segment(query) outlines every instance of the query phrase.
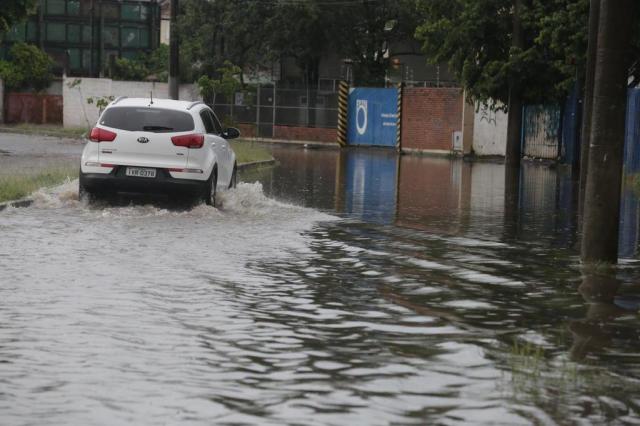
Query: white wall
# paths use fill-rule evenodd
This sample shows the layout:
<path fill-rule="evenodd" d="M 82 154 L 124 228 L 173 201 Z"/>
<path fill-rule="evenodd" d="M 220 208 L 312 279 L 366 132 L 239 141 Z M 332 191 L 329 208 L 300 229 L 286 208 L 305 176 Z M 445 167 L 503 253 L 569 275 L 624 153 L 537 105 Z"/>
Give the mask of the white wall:
<path fill-rule="evenodd" d="M 152 91 L 154 98 L 168 98 L 168 83 L 162 83 L 123 81 L 115 81 L 104 78 L 85 78 L 77 79 L 72 77 L 64 79 L 62 87 L 63 101 L 63 127 L 91 127 L 97 122 L 99 110 L 94 104 L 88 104 L 87 99 L 91 97 L 98 98 L 107 96 L 148 97 Z M 194 84 L 180 85 L 179 94 L 179 100 L 201 100 L 197 88 Z M 73 86 L 73 81 L 80 80 L 79 84 Z"/>
<path fill-rule="evenodd" d="M 508 114 L 502 111 L 491 111 L 488 107 L 480 106 L 476 112 L 474 117 L 473 140 L 473 149 L 476 155 L 483 156 L 497 155 L 504 156 L 506 152 L 507 126 Z"/>

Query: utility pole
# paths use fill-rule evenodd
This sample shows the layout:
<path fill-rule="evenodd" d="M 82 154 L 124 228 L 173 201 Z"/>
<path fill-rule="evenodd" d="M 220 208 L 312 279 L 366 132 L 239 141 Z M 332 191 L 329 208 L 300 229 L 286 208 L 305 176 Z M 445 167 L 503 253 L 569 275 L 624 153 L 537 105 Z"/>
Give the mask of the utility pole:
<path fill-rule="evenodd" d="M 170 21 L 170 41 L 169 64 L 169 98 L 177 100 L 179 97 L 179 58 L 178 35 L 177 23 L 178 5 L 178 0 L 171 0 Z"/>
<path fill-rule="evenodd" d="M 589 27 L 585 83 L 581 135 L 580 164 L 579 197 L 579 202 L 578 207 L 580 220 L 583 216 L 584 202 L 588 166 L 592 111 L 593 109 L 593 95 L 595 75 L 595 66 L 596 60 L 598 31 L 600 8 L 600 0 L 591 0 L 590 4 Z"/>
<path fill-rule="evenodd" d="M 523 105 L 522 98 L 522 87 L 520 77 L 512 73 L 509 77 L 508 121 L 507 128 L 507 140 L 505 158 L 505 163 L 507 168 L 519 168 L 521 161 L 521 139 L 522 117 L 522 109 Z M 524 50 L 524 35 L 522 27 L 521 16 L 523 6 L 523 0 L 514 0 L 513 25 L 512 47 L 519 50 Z"/>
<path fill-rule="evenodd" d="M 588 170 L 585 197 L 581 257 L 584 262 L 605 262 L 616 263 L 618 255 L 618 235 L 626 111 L 628 70 L 632 54 L 631 43 L 636 26 L 635 17 L 635 4 L 638 0 L 601 0 L 597 42 L 597 50 L 589 151 Z"/>

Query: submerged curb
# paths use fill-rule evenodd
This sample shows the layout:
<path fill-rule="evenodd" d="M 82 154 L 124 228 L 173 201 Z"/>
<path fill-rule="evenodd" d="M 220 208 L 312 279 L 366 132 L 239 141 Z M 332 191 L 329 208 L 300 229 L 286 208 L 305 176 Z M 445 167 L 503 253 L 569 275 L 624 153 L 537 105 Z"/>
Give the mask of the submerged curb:
<path fill-rule="evenodd" d="M 22 208 L 31 206 L 35 199 L 28 197 L 22 199 L 9 201 L 0 203 L 0 212 L 5 210 L 10 207 L 15 208 Z M 238 164 L 238 170 L 245 170 L 259 167 L 272 165 L 276 163 L 275 159 L 268 160 L 264 160 L 252 162 Z"/>
<path fill-rule="evenodd" d="M 239 170 L 243 170 L 264 166 L 273 165 L 277 162 L 274 158 L 267 160 L 263 160 L 238 164 L 237 169 Z"/>
<path fill-rule="evenodd" d="M 0 211 L 2 211 L 10 207 L 16 208 L 27 207 L 31 206 L 33 204 L 34 200 L 31 198 L 22 198 L 24 199 L 10 201 L 6 202 L 0 203 Z"/>

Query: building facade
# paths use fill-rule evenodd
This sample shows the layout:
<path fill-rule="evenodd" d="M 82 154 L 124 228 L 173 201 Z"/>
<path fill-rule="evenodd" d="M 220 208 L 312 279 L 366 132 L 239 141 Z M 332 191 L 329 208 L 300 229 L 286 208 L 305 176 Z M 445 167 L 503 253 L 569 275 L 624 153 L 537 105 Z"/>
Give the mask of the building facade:
<path fill-rule="evenodd" d="M 24 22 L 18 24 L 9 32 L 1 36 L 0 51 L 0 58 L 7 58 L 8 52 L 12 44 L 20 41 L 36 44 L 50 55 L 56 63 L 56 73 L 74 76 L 96 76 L 105 75 L 112 58 L 132 58 L 155 49 L 160 41 L 160 8 L 158 0 L 39 0 L 37 11 Z"/>

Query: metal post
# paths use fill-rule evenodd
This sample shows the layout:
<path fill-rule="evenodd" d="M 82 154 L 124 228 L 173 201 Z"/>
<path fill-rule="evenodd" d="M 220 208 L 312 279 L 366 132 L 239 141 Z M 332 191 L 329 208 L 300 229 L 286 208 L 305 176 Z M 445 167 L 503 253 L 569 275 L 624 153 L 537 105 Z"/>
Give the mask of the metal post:
<path fill-rule="evenodd" d="M 178 0 L 171 0 L 170 29 L 170 46 L 169 69 L 169 98 L 177 100 L 179 97 L 179 56 L 178 35 L 177 24 L 178 4 Z"/>
<path fill-rule="evenodd" d="M 276 112 L 277 104 L 276 99 L 277 87 L 277 83 L 274 79 L 273 84 L 273 92 L 272 113 L 272 138 L 275 138 L 276 116 Z"/>
<path fill-rule="evenodd" d="M 260 105 L 261 87 L 259 83 L 258 83 L 257 88 L 257 92 L 256 113 L 256 137 L 260 137 Z"/>
<path fill-rule="evenodd" d="M 339 86 L 338 99 L 338 112 L 337 135 L 337 141 L 340 146 L 343 147 L 347 145 L 347 116 L 349 89 L 349 84 L 345 81 L 341 81 Z"/>

